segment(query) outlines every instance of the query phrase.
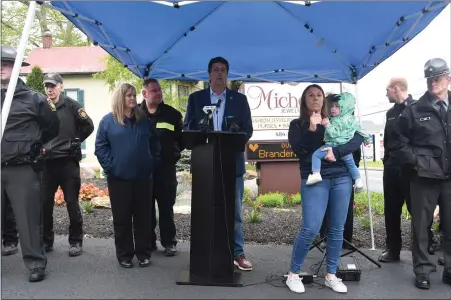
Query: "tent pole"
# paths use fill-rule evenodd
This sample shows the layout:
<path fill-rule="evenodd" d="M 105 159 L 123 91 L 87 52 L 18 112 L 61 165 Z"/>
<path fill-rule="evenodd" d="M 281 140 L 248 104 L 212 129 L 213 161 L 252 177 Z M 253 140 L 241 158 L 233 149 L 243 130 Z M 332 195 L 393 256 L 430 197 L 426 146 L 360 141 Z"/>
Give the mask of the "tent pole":
<path fill-rule="evenodd" d="M 34 20 L 36 8 L 36 1 L 30 1 L 27 16 L 24 25 L 20 42 L 17 50 L 17 54 L 5 97 L 4 104 L 2 110 L 2 128 L 0 142 L 1 143 L 11 106 L 12 100 L 15 90 L 20 73 L 20 71 L 29 37 L 31 28 Z"/>
<path fill-rule="evenodd" d="M 371 200 L 369 187 L 367 167 L 365 157 L 365 150 L 363 145 L 361 145 L 362 153 L 362 158 L 364 165 L 365 177 L 367 190 L 368 208 L 369 217 L 370 225 L 371 238 L 372 246 L 371 250 L 375 250 L 375 243 L 374 239 L 373 222 L 372 215 Z M 357 108 L 359 112 L 358 117 L 360 126 L 363 128 L 362 124 L 361 113 L 359 95 L 358 81 L 355 84 L 356 98 L 356 100 Z"/>

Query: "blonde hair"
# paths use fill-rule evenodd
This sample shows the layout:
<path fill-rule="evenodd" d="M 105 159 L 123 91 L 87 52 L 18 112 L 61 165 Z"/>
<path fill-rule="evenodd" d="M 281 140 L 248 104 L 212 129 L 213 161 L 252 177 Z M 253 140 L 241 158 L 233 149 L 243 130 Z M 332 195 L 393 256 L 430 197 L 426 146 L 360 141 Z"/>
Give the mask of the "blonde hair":
<path fill-rule="evenodd" d="M 136 88 L 132 85 L 128 83 L 119 84 L 113 93 L 112 102 L 112 113 L 114 118 L 119 124 L 124 126 L 125 106 L 125 100 L 127 92 L 131 90 L 136 94 Z M 141 121 L 145 116 L 141 110 L 137 105 L 132 111 L 132 113 L 135 117 L 137 122 Z"/>

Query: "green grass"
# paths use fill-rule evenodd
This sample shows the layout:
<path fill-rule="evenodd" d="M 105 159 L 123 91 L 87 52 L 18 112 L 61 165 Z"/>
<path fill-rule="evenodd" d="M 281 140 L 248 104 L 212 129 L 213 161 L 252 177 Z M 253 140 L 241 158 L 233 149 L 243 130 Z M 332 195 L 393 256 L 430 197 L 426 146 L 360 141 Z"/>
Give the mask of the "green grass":
<path fill-rule="evenodd" d="M 255 201 L 251 201 L 249 192 L 245 187 L 244 200 L 251 208 L 256 205 L 260 205 L 263 207 L 287 207 L 299 205 L 302 202 L 300 193 L 293 194 L 289 194 L 277 192 L 262 194 L 257 197 Z M 363 218 L 368 217 L 368 199 L 366 189 L 360 193 L 354 195 L 354 216 Z M 384 216 L 384 197 L 383 193 L 375 192 L 370 191 L 371 208 L 373 216 Z M 411 217 L 408 212 L 405 203 L 402 209 L 402 217 L 408 221 Z"/>
<path fill-rule="evenodd" d="M 248 170 L 256 171 L 256 168 L 255 163 L 251 164 L 252 163 L 248 163 L 246 164 L 245 165 L 245 169 Z"/>
<path fill-rule="evenodd" d="M 300 193 L 293 194 L 289 194 L 277 192 L 269 193 L 260 195 L 253 201 L 249 196 L 250 192 L 245 190 L 245 195 L 244 199 L 247 205 L 253 209 L 253 215 L 248 215 L 248 220 L 251 222 L 256 223 L 260 222 L 262 215 L 258 213 L 261 207 L 284 207 L 289 208 L 301 204 L 302 201 Z M 360 193 L 354 195 L 354 215 L 361 220 L 364 228 L 369 228 L 368 201 L 366 189 Z M 371 208 L 373 216 L 384 216 L 384 197 L 383 193 L 374 192 L 370 192 Z M 408 212 L 405 203 L 402 209 L 402 219 L 409 220 L 412 218 Z"/>
<path fill-rule="evenodd" d="M 366 161 L 366 163 L 367 167 L 372 167 L 383 168 L 383 162 L 380 160 L 376 161 Z M 360 167 L 364 168 L 364 163 L 362 160 L 360 163 Z"/>
<path fill-rule="evenodd" d="M 286 196 L 285 194 L 276 192 L 277 193 L 271 193 L 263 194 L 257 197 L 257 202 L 262 204 L 262 206 L 267 207 L 282 207 L 286 201 L 286 199 L 285 201 Z"/>
<path fill-rule="evenodd" d="M 356 216 L 368 215 L 368 202 L 367 191 L 365 190 L 358 194 L 355 194 L 354 199 L 354 212 Z M 384 197 L 383 193 L 374 192 L 370 192 L 371 207 L 373 215 L 379 215 L 384 216 Z M 405 219 L 410 219 L 410 215 L 407 210 L 407 207 L 404 203 L 402 210 L 402 217 Z"/>

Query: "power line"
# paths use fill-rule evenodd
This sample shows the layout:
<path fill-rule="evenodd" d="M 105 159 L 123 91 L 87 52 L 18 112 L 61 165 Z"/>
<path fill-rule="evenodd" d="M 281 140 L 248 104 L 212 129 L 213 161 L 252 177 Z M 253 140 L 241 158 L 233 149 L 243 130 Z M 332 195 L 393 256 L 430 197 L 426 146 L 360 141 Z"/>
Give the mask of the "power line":
<path fill-rule="evenodd" d="M 391 108 L 387 108 L 387 109 L 382 110 L 366 114 L 362 114 L 361 116 L 363 117 L 385 112 L 389 110 Z M 417 96 L 421 96 L 420 97 L 425 93 L 422 92 L 420 93 L 411 94 L 413 99 L 417 99 Z M 376 107 L 377 105 L 373 106 L 369 107 L 371 108 Z"/>
<path fill-rule="evenodd" d="M 362 117 L 376 114 L 381 113 L 388 111 L 388 109 L 383 110 L 379 111 L 378 111 L 366 114 L 363 114 L 361 115 Z"/>

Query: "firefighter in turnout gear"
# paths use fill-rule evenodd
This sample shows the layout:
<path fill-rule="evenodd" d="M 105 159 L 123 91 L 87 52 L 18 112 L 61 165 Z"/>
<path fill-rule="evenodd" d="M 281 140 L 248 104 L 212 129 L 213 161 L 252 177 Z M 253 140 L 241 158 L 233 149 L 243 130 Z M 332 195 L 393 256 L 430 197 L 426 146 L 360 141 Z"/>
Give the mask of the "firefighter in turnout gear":
<path fill-rule="evenodd" d="M 46 74 L 44 78 L 44 86 L 49 102 L 55 109 L 60 121 L 59 135 L 49 142 L 44 145 L 45 154 L 44 167 L 42 179 L 43 222 L 44 236 L 44 246 L 46 252 L 52 251 L 54 242 L 53 221 L 54 195 L 60 185 L 61 186 L 69 216 L 70 223 L 69 228 L 69 256 L 78 256 L 82 254 L 83 232 L 83 221 L 78 200 L 81 183 L 79 162 L 82 158 L 81 145 L 91 134 L 94 130 L 94 126 L 92 121 L 83 108 L 78 102 L 61 93 L 63 89 L 63 78 L 58 74 Z"/>
<path fill-rule="evenodd" d="M 1 143 L 1 186 L 2 212 L 5 208 L 5 201 L 7 196 L 12 208 L 17 225 L 22 254 L 25 265 L 30 272 L 29 277 L 30 282 L 42 281 L 45 277 L 45 270 L 47 263 L 47 259 L 43 250 L 42 229 L 42 208 L 41 204 L 39 174 L 41 170 L 42 145 L 57 136 L 59 131 L 59 121 L 58 117 L 46 100 L 45 96 L 29 88 L 20 78 L 17 82 Z M 7 90 L 17 53 L 13 47 L 2 44 L 1 51 L 1 104 L 3 108 Z M 22 62 L 22 67 L 30 64 Z"/>
<path fill-rule="evenodd" d="M 181 156 L 181 152 L 184 148 L 182 140 L 182 114 L 174 108 L 162 102 L 163 101 L 161 88 L 157 80 L 153 79 L 146 79 L 143 84 L 143 102 L 139 105 L 146 113 L 150 119 L 154 121 L 161 146 L 161 154 L 159 162 L 155 169 L 153 176 L 153 189 L 151 230 L 152 236 L 153 250 L 156 250 L 156 236 L 155 232 L 156 224 L 156 216 L 155 201 L 158 201 L 159 221 L 159 225 L 161 241 L 166 256 L 173 256 L 177 254 L 176 247 L 176 229 L 174 219 L 173 207 L 175 203 L 177 187 L 178 183 L 176 177 L 176 164 Z"/>
<path fill-rule="evenodd" d="M 413 268 L 416 276 L 415 285 L 421 289 L 430 289 L 429 274 L 436 270 L 436 265 L 429 260 L 428 249 L 429 240 L 428 229 L 432 221 L 435 208 L 438 204 L 440 208 L 440 222 L 443 238 L 444 270 L 441 278 L 445 284 L 451 284 L 451 217 L 451 165 L 451 112 L 450 107 L 451 93 L 448 89 L 451 82 L 450 70 L 445 60 L 437 57 L 426 62 L 424 69 L 424 73 L 427 80 L 427 92 L 418 100 L 406 107 L 394 126 L 394 139 L 396 143 L 392 147 L 394 158 L 411 170 L 412 174 L 410 187 L 413 234 L 412 254 L 413 258 Z"/>

